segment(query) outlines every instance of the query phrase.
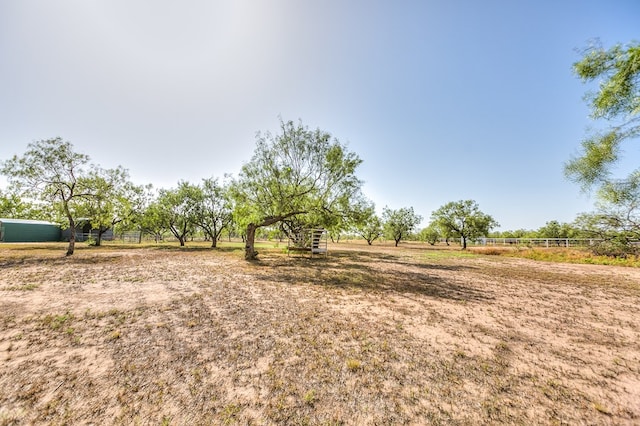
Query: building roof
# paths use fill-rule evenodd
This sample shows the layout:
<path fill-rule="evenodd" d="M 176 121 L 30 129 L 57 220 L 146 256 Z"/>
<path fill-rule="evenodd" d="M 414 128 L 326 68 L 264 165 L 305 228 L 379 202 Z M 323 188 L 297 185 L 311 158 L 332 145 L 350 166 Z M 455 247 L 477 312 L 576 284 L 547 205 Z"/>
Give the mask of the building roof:
<path fill-rule="evenodd" d="M 7 223 L 7 224 L 11 223 L 16 224 L 27 224 L 52 225 L 59 226 L 59 224 L 51 222 L 39 220 L 20 219 L 0 218 L 0 223 Z"/>

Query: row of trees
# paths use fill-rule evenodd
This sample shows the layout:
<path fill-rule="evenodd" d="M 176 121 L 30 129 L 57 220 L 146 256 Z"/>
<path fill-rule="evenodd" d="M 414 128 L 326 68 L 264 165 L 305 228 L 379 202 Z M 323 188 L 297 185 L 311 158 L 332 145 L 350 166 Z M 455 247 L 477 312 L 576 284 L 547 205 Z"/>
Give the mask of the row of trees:
<path fill-rule="evenodd" d="M 395 210 L 384 207 L 381 219 L 373 213 L 373 209 L 369 209 L 363 220 L 355 224 L 354 228 L 357 234 L 366 240 L 369 246 L 378 238 L 384 235 L 395 241 L 396 247 L 401 240 L 412 237 L 434 244 L 441 239 L 448 239 L 458 238 L 462 240 L 462 248 L 466 249 L 468 240 L 488 235 L 491 229 L 499 225 L 491 216 L 480 211 L 478 204 L 472 200 L 462 200 L 460 201 L 447 203 L 432 213 L 429 225 L 418 233 L 414 234 L 415 228 L 423 220 L 422 216 L 415 214 L 412 207 Z"/>
<path fill-rule="evenodd" d="M 336 238 L 344 231 L 357 232 L 370 243 L 385 234 L 397 244 L 409 236 L 423 219 L 411 207 L 394 210 L 385 206 L 381 218 L 376 215 L 374 204 L 361 194 L 361 181 L 354 175 L 361 159 L 327 133 L 320 130 L 309 131 L 304 125 L 281 121 L 281 133 L 258 135 L 255 153 L 236 179 L 228 177 L 222 184 L 215 178 L 204 179 L 200 185 L 180 181 L 176 189 L 161 189 L 154 194 L 151 185 L 141 186 L 130 182 L 128 172 L 121 167 L 104 169 L 90 163 L 87 155 L 75 152 L 71 143 L 57 138 L 30 143 L 26 152 L 3 163 L 1 172 L 9 178 L 13 192 L 2 196 L 2 214 L 14 217 L 53 218 L 68 225 L 70 238 L 67 255 L 73 254 L 75 245 L 75 229 L 78 218 L 89 218 L 97 234 L 97 246 L 106 230 L 117 227 L 121 230 L 136 229 L 160 238 L 168 231 L 183 245 L 197 230 L 205 234 L 215 248 L 223 229 L 240 228 L 246 243 L 245 258 L 256 258 L 255 243 L 256 230 L 266 227 L 277 227 L 281 233 L 291 236 L 308 227 L 324 227 Z M 472 201 L 447 204 L 434 214 L 434 219 L 448 235 L 466 238 L 488 231 L 496 223 L 490 217 L 481 214 Z"/>
<path fill-rule="evenodd" d="M 102 236 L 108 229 L 137 230 L 161 238 L 169 232 L 183 245 L 197 232 L 204 234 L 214 248 L 224 230 L 244 237 L 247 243 L 246 258 L 251 259 L 257 255 L 253 245 L 256 231 L 262 228 L 276 229 L 280 235 L 293 235 L 304 227 L 326 227 L 335 240 L 344 232 L 359 235 L 370 244 L 383 236 L 394 241 L 396 246 L 404 239 L 419 239 L 433 244 L 440 239 L 460 239 L 465 249 L 469 240 L 484 236 L 565 238 L 594 237 L 612 239 L 612 235 L 632 239 L 636 235 L 631 227 L 620 234 L 623 222 L 605 222 L 602 214 L 582 214 L 574 224 L 561 224 L 553 220 L 537 231 L 516 230 L 490 234 L 498 224 L 492 217 L 482 212 L 474 200 L 450 202 L 433 212 L 428 226 L 418 232 L 416 228 L 424 219 L 410 207 L 394 209 L 385 206 L 380 217 L 376 214 L 374 204 L 360 194 L 360 182 L 353 173 L 361 160 L 319 131 L 310 132 L 303 126 L 282 122 L 282 134 L 258 136 L 257 149 L 251 161 L 244 166 L 238 180 L 227 177 L 222 183 L 216 178 L 203 179 L 200 184 L 179 181 L 177 188 L 154 191 L 151 185 L 135 185 L 129 179 L 128 172 L 121 167 L 106 169 L 90 164 L 88 156 L 76 153 L 70 143 L 58 138 L 31 143 L 23 156 L 17 156 L 3 163 L 2 172 L 9 177 L 13 191 L 0 195 L 0 216 L 52 219 L 66 223 L 72 231 L 67 254 L 74 252 L 75 224 L 79 218 L 89 218 L 97 236 L 96 244 L 100 245 Z M 625 216 L 619 211 L 609 213 L 608 218 Z M 630 190 L 628 200 L 634 200 Z"/>
<path fill-rule="evenodd" d="M 151 185 L 136 185 L 131 182 L 127 171 L 121 167 L 113 169 L 104 169 L 90 163 L 87 155 L 76 153 L 70 143 L 58 138 L 31 143 L 24 155 L 15 157 L 3 163 L 1 172 L 7 176 L 11 184 L 11 191 L 0 195 L 0 215 L 16 218 L 34 218 L 58 221 L 71 231 L 67 255 L 73 254 L 75 246 L 76 224 L 79 218 L 89 218 L 97 236 L 96 245 L 100 245 L 103 234 L 110 229 L 117 228 L 122 231 L 135 229 L 159 237 L 170 231 L 184 245 L 187 237 L 197 227 L 211 240 L 214 248 L 222 230 L 232 221 L 231 208 L 227 187 L 219 183 L 217 179 L 204 179 L 199 186 L 181 181 L 176 189 L 153 191 Z"/>
<path fill-rule="evenodd" d="M 14 192 L 0 195 L 0 214 L 4 216 L 52 219 L 65 223 L 71 231 L 67 255 L 73 254 L 75 243 L 75 226 L 79 218 L 89 218 L 96 233 L 95 245 L 100 245 L 104 232 L 114 228 L 123 231 L 135 229 L 161 239 L 165 233 L 171 233 L 182 245 L 197 232 L 202 232 L 215 248 L 223 230 L 236 231 L 247 241 L 247 259 L 257 255 L 253 247 L 256 231 L 261 228 L 277 226 L 280 233 L 291 236 L 306 227 L 326 227 L 337 240 L 342 232 L 358 233 L 370 244 L 384 235 L 395 241 L 396 246 L 411 235 L 423 218 L 410 207 L 395 210 L 385 207 L 380 218 L 375 212 L 375 205 L 360 194 L 360 184 L 353 172 L 361 160 L 320 131 L 309 132 L 304 126 L 282 122 L 282 134 L 259 136 L 256 152 L 237 180 L 229 178 L 223 183 L 214 178 L 203 179 L 201 185 L 181 181 L 175 189 L 161 189 L 154 194 L 151 185 L 135 185 L 129 179 L 128 172 L 121 167 L 104 169 L 89 163 L 89 157 L 75 152 L 71 144 L 59 138 L 30 143 L 25 155 L 4 162 L 2 172 L 10 178 Z M 486 234 L 495 223 L 489 216 L 483 215 L 472 201 L 447 204 L 433 214 L 433 220 L 445 236 L 466 238 Z"/>
<path fill-rule="evenodd" d="M 311 130 L 301 124 L 281 121 L 279 134 L 258 134 L 254 156 L 242 168 L 238 176 L 223 184 L 214 179 L 206 179 L 200 186 L 181 181 L 175 190 L 159 190 L 156 196 L 151 196 L 151 187 L 132 185 L 124 168 L 104 169 L 90 164 L 88 156 L 74 151 L 70 143 L 59 138 L 30 143 L 25 154 L 3 162 L 0 171 L 9 178 L 11 192 L 2 197 L 0 206 L 15 217 L 20 217 L 19 208 L 44 215 L 49 209 L 63 218 L 72 232 L 67 254 L 74 254 L 75 224 L 78 217 L 89 217 L 100 235 L 113 226 L 132 227 L 158 235 L 168 230 L 183 244 L 196 227 L 202 230 L 215 245 L 221 231 L 232 223 L 245 231 L 245 259 L 256 259 L 255 238 L 258 229 L 276 226 L 289 236 L 306 227 L 324 227 L 337 236 L 342 230 L 353 230 L 371 243 L 385 233 L 397 243 L 413 232 L 422 219 L 410 208 L 384 209 L 381 218 L 376 215 L 373 203 L 361 194 L 362 183 L 355 174 L 361 159 L 328 133 L 319 129 Z M 588 137 L 583 143 L 583 153 L 565 164 L 566 176 L 581 184 L 585 191 L 596 187 L 599 197 L 597 212 L 579 216 L 576 222 L 582 231 L 633 250 L 632 241 L 640 238 L 640 170 L 623 179 L 613 179 L 611 169 L 618 160 L 622 142 L 640 135 L 640 44 L 624 47 L 619 45 L 607 50 L 597 46 L 585 51 L 583 59 L 574 65 L 574 70 L 583 81 L 601 80 L 599 91 L 589 96 L 594 119 L 604 119 L 614 123 L 608 130 Z M 447 203 L 432 214 L 429 226 L 420 232 L 425 240 L 431 240 L 437 235 L 441 238 L 461 238 L 465 249 L 468 240 L 488 233 L 498 224 L 491 216 L 484 214 L 472 199 Z"/>

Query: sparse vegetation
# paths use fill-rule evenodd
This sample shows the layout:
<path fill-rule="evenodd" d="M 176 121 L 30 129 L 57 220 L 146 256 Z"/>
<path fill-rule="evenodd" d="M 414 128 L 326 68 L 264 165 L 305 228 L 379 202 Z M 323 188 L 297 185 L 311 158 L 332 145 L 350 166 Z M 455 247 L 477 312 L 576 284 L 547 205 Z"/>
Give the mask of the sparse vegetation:
<path fill-rule="evenodd" d="M 358 371 L 362 368 L 362 364 L 359 360 L 351 358 L 348 358 L 346 362 L 347 369 L 352 372 Z"/>
<path fill-rule="evenodd" d="M 636 268 L 545 262 L 516 258 L 533 250 L 515 248 L 474 250 L 436 249 L 427 244 L 407 243 L 402 246 L 342 243 L 332 248 L 329 258 L 313 259 L 286 256 L 278 249 L 262 248 L 261 262 L 245 263 L 242 244 L 225 244 L 212 254 L 208 242 L 180 249 L 177 245 L 79 247 L 73 257 L 61 257 L 60 245 L 0 245 L 0 296 L 3 300 L 0 321 L 0 424 L 114 423 L 119 424 L 574 424 L 632 424 L 640 418 L 638 384 L 640 273 Z M 26 292 L 9 289 L 33 282 L 39 276 L 39 286 Z"/>

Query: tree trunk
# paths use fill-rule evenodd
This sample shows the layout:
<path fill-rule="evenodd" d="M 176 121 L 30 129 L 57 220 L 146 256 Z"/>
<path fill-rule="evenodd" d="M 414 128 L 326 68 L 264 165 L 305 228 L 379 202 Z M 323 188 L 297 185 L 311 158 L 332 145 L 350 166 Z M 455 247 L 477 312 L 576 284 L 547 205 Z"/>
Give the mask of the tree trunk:
<path fill-rule="evenodd" d="M 108 229 L 109 228 L 103 229 L 103 227 L 99 227 L 96 242 L 96 246 L 101 246 L 102 239 L 103 235 Z"/>
<path fill-rule="evenodd" d="M 66 256 L 70 256 L 74 254 L 76 236 L 76 232 L 75 223 L 72 217 L 70 216 L 68 217 L 69 221 L 69 226 L 70 232 L 68 250 L 67 248 Z"/>
<path fill-rule="evenodd" d="M 68 204 L 69 200 L 62 198 L 65 213 L 69 222 L 70 235 L 68 248 L 65 256 L 70 256 L 74 254 L 75 246 L 75 241 L 76 237 L 75 233 L 76 231 L 75 222 L 69 208 Z"/>
<path fill-rule="evenodd" d="M 467 247 L 467 241 L 466 237 L 463 236 L 462 239 L 463 245 L 462 250 L 465 250 Z"/>
<path fill-rule="evenodd" d="M 214 225 L 214 227 L 213 231 L 210 236 L 212 239 L 212 243 L 211 247 L 214 248 L 218 247 L 217 246 L 217 243 L 221 235 L 222 231 L 222 229 L 218 230 Z"/>
<path fill-rule="evenodd" d="M 246 232 L 245 255 L 245 260 L 254 260 L 257 258 L 258 252 L 254 250 L 255 240 L 255 234 L 257 227 L 255 224 L 251 223 L 247 226 Z"/>
<path fill-rule="evenodd" d="M 262 219 L 262 221 L 258 224 L 251 223 L 247 226 L 245 242 L 245 260 L 256 260 L 258 253 L 254 248 L 255 244 L 255 236 L 257 228 L 262 227 L 269 226 L 293 216 L 300 214 L 307 213 L 304 211 L 295 211 L 285 215 L 271 216 Z"/>
<path fill-rule="evenodd" d="M 178 238 L 179 240 L 180 246 L 185 246 L 185 237 L 182 237 L 182 236 Z"/>

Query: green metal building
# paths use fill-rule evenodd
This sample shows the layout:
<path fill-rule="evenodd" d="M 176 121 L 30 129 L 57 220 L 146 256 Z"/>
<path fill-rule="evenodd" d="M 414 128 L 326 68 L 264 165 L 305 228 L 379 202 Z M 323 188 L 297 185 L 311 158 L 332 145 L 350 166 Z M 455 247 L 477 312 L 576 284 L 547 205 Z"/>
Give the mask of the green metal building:
<path fill-rule="evenodd" d="M 59 225 L 54 223 L 36 220 L 10 219 L 6 219 L 0 218 L 0 242 L 44 242 L 61 241 L 61 229 Z"/>

